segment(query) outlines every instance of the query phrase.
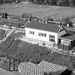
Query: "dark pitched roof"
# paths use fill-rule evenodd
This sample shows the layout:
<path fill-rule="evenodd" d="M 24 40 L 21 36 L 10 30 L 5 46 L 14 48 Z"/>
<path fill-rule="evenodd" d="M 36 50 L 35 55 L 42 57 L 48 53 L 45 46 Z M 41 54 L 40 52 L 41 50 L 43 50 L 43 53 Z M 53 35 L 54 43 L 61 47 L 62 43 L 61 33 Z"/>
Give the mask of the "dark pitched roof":
<path fill-rule="evenodd" d="M 59 27 L 55 24 L 48 24 L 36 22 L 33 22 L 29 23 L 25 26 L 29 28 L 44 30 L 47 31 L 56 32 L 56 34 L 59 30 Z"/>
<path fill-rule="evenodd" d="M 70 41 L 75 40 L 75 34 L 66 34 L 62 36 L 59 38 L 63 39 L 72 40 Z"/>
<path fill-rule="evenodd" d="M 63 27 L 68 31 L 75 31 L 75 27 Z"/>

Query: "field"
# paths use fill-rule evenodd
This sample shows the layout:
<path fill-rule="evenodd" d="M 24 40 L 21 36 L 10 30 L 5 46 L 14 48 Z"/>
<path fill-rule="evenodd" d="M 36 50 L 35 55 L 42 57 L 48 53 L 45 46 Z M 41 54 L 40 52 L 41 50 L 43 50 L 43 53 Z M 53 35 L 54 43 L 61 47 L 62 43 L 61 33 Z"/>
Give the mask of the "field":
<path fill-rule="evenodd" d="M 6 41 L 1 44 L 0 45 L 0 56 L 4 55 L 7 56 L 17 59 L 17 58 L 22 62 L 26 61 L 24 62 L 30 61 L 36 64 L 40 63 L 42 60 L 49 61 L 49 62 L 57 64 L 68 67 L 70 69 L 74 70 L 75 68 L 75 57 L 73 56 L 65 55 L 54 52 L 52 54 L 51 50 L 47 49 L 49 48 L 39 46 L 25 42 L 18 40 L 13 40 L 16 38 L 20 36 L 21 35 L 23 34 L 20 33 L 13 33 L 12 35 L 8 37 Z M 6 63 L 2 63 L 2 65 L 0 67 L 4 69 L 8 70 L 8 65 L 7 67 Z"/>
<path fill-rule="evenodd" d="M 51 50 L 49 50 L 45 47 L 38 46 L 33 44 L 29 44 L 29 43 L 18 40 L 14 41 L 16 40 L 13 40 L 14 38 L 22 34 L 18 33 L 20 34 L 16 35 L 18 34 L 14 34 L 5 41 L 4 43 L 0 44 L 0 56 L 3 55 L 9 56 L 14 58 L 17 59 L 17 58 L 22 62 L 27 61 L 25 62 L 30 61 L 36 64 L 40 63 L 42 60 L 48 61 L 53 63 L 68 67 L 68 68 L 73 70 L 74 68 L 75 70 L 75 65 L 74 67 L 75 63 L 75 57 L 73 56 L 65 55 L 57 53 L 56 52 L 52 53 Z M 6 69 L 8 67 L 2 66 L 2 68 Z"/>
<path fill-rule="evenodd" d="M 60 18 L 60 14 L 59 14 L 61 10 L 61 18 L 62 20 L 66 18 L 67 17 L 69 17 L 74 18 L 75 16 L 75 8 L 73 7 L 65 7 L 61 6 L 63 7 L 57 6 L 53 6 L 41 5 L 35 4 L 37 5 L 33 4 L 26 4 L 23 2 L 16 4 L 15 3 L 9 4 L 4 4 L 2 5 L 1 3 L 0 8 L 0 12 L 3 11 L 5 11 L 10 14 L 15 15 L 19 15 L 20 16 L 24 13 L 30 13 L 34 16 L 36 16 L 43 19 L 43 18 L 48 16 L 54 19 L 55 20 L 59 20 Z M 19 7 L 16 7 L 17 6 Z"/>

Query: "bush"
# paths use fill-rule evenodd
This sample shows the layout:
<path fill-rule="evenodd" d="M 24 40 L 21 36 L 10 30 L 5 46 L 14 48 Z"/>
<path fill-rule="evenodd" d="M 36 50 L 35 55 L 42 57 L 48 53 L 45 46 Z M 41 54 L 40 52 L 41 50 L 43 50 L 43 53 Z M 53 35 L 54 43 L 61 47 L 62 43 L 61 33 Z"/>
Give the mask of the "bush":
<path fill-rule="evenodd" d="M 31 14 L 25 13 L 23 13 L 22 16 L 22 18 L 30 18 L 31 16 Z"/>

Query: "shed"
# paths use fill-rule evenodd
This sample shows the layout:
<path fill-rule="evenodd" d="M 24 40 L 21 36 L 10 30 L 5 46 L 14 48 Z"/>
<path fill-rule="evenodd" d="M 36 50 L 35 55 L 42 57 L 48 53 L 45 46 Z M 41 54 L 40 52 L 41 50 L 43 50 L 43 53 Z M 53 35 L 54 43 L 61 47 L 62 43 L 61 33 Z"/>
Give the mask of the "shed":
<path fill-rule="evenodd" d="M 61 48 L 64 50 L 68 50 L 72 49 L 75 45 L 75 34 L 68 34 L 64 35 L 59 38 L 60 42 L 59 44 L 59 48 Z M 60 47 L 60 46 L 61 46 L 62 47 Z"/>
<path fill-rule="evenodd" d="M 38 68 L 40 68 L 43 72 L 54 75 L 60 75 L 61 73 L 67 69 L 68 68 L 60 65 L 59 65 L 51 63 L 46 61 L 42 61 L 42 62 L 38 64 Z"/>
<path fill-rule="evenodd" d="M 0 30 L 0 40 L 2 40 L 5 36 L 5 30 L 1 29 Z"/>
<path fill-rule="evenodd" d="M 20 64 L 18 68 L 19 72 L 23 75 L 44 75 L 44 73 L 39 69 L 38 68 L 36 64 L 29 62 L 24 62 Z"/>

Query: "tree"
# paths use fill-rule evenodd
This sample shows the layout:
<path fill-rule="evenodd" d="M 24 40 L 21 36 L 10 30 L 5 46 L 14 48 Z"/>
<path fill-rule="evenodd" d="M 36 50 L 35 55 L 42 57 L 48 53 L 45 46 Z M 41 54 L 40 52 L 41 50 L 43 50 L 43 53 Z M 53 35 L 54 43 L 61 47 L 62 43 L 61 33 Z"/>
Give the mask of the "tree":
<path fill-rule="evenodd" d="M 28 14 L 27 13 L 23 13 L 22 16 L 22 18 L 28 18 Z"/>
<path fill-rule="evenodd" d="M 44 0 L 38 0 L 39 4 L 43 4 Z"/>
<path fill-rule="evenodd" d="M 44 0 L 43 4 L 44 2 L 44 4 L 48 4 L 48 0 Z"/>
<path fill-rule="evenodd" d="M 51 5 L 56 5 L 57 4 L 57 0 L 48 0 L 48 3 Z"/>
<path fill-rule="evenodd" d="M 3 0 L 0 0 L 0 3 L 3 3 Z"/>
<path fill-rule="evenodd" d="M 67 6 L 68 4 L 68 0 L 58 0 L 57 3 L 57 5 L 63 6 Z"/>
<path fill-rule="evenodd" d="M 33 0 L 29 0 L 29 2 L 33 2 Z"/>
<path fill-rule="evenodd" d="M 32 1 L 36 4 L 39 3 L 39 0 L 34 0 Z"/>
<path fill-rule="evenodd" d="M 9 15 L 5 12 L 1 13 L 3 14 L 2 17 L 3 18 L 7 18 L 8 16 Z"/>
<path fill-rule="evenodd" d="M 68 23 L 69 25 L 69 27 L 73 27 L 73 23 L 71 21 L 69 17 L 68 16 L 65 20 L 64 26 L 65 25 L 66 27 Z"/>
<path fill-rule="evenodd" d="M 68 5 L 71 6 L 75 5 L 75 0 L 68 0 Z"/>

